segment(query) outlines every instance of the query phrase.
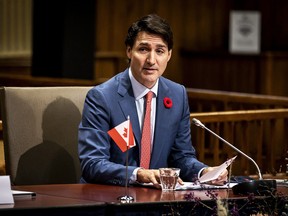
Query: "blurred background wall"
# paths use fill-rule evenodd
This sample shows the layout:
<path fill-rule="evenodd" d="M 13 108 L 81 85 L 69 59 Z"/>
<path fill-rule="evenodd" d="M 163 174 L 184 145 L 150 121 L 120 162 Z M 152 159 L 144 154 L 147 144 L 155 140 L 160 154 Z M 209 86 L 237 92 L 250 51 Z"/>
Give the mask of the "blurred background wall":
<path fill-rule="evenodd" d="M 136 0 L 88 0 L 82 1 L 76 0 L 64 1 L 46 0 L 0 0 L 0 85 L 65 85 L 65 79 L 77 79 L 76 84 L 88 85 L 103 82 L 115 74 L 125 69 L 127 65 L 124 42 L 128 27 L 138 18 L 149 13 L 157 13 L 168 21 L 171 25 L 174 33 L 175 43 L 172 59 L 165 74 L 166 77 L 181 83 L 188 87 L 286 96 L 288 95 L 288 90 L 286 86 L 288 63 L 288 30 L 285 23 L 288 18 L 288 1 L 282 0 L 219 0 L 215 1 L 207 0 L 148 0 L 144 1 Z M 229 49 L 229 18 L 231 11 L 257 11 L 261 14 L 260 52 L 256 54 L 230 54 Z M 34 81 L 44 76 L 47 81 Z M 49 77 L 58 78 L 58 82 L 54 79 L 48 82 Z"/>

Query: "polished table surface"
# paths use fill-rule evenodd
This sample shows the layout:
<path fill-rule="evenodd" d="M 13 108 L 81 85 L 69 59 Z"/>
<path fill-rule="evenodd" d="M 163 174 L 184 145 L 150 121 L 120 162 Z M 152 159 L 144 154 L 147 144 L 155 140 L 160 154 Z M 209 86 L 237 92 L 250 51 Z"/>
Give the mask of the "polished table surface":
<path fill-rule="evenodd" d="M 134 212 L 151 211 L 160 213 L 158 215 L 166 215 L 158 210 L 165 208 L 169 210 L 169 205 L 183 203 L 188 203 L 184 197 L 191 194 L 195 197 L 199 198 L 204 202 L 211 202 L 211 197 L 207 191 L 208 190 L 191 190 L 175 191 L 171 193 L 162 192 L 161 190 L 149 187 L 129 187 L 127 191 L 125 187 L 108 185 L 94 184 L 53 184 L 51 185 L 12 186 L 12 190 L 16 190 L 31 191 L 36 193 L 35 198 L 15 199 L 15 204 L 9 208 L 0 208 L 0 214 L 2 215 L 1 211 L 7 210 L 8 213 L 18 210 L 44 210 L 41 215 L 49 210 L 64 210 L 62 211 L 72 216 L 71 212 L 75 215 L 83 215 L 91 211 L 98 213 L 94 215 L 126 215 L 127 211 Z M 216 190 L 214 188 L 213 193 L 223 199 L 240 200 L 247 200 L 247 197 L 233 195 L 232 191 L 224 189 Z M 121 203 L 118 198 L 125 195 L 129 195 L 134 198 L 134 202 L 130 203 Z M 283 195 L 288 195 L 288 190 L 287 186 L 277 187 L 277 194 Z M 50 211 L 48 215 L 53 215 Z M 54 215 L 60 215 L 59 211 L 58 213 Z M 40 212 L 36 212 L 35 215 Z"/>
<path fill-rule="evenodd" d="M 134 198 L 134 203 L 152 202 L 175 201 L 185 201 L 184 196 L 192 191 L 193 191 L 195 197 L 199 197 L 203 200 L 207 200 L 211 199 L 207 195 L 207 190 L 187 190 L 175 191 L 172 193 L 166 193 L 152 187 L 142 187 L 138 186 L 132 187 L 128 187 L 128 190 L 126 191 L 125 187 L 112 185 L 92 184 L 54 184 L 50 185 L 42 185 L 20 186 L 14 186 L 13 189 L 18 190 L 31 191 L 36 192 L 36 194 L 48 195 L 62 197 L 91 201 L 97 202 L 114 203 L 121 203 L 117 198 L 128 194 Z M 221 198 L 225 198 L 242 199 L 244 196 L 234 195 L 232 190 L 222 189 L 213 189 Z M 288 190 L 287 186 L 285 187 L 277 187 L 277 193 L 282 193 L 288 195 Z"/>
<path fill-rule="evenodd" d="M 125 187 L 119 186 L 106 185 L 96 184 L 67 184 L 63 185 L 44 185 L 22 186 L 13 187 L 14 189 L 19 190 L 32 191 L 38 194 L 42 194 L 56 196 L 72 198 L 99 202 L 114 203 L 121 203 L 118 199 L 120 197 L 126 195 L 132 196 L 134 199 L 134 203 L 156 202 L 171 201 L 185 201 L 184 195 L 190 192 L 189 190 L 175 191 L 171 193 L 164 193 L 160 190 L 149 186 L 145 187 L 136 186 L 134 187 L 129 187 L 127 190 L 127 194 Z M 195 196 L 199 197 L 202 199 L 210 199 L 206 195 L 206 190 L 194 190 Z M 228 194 L 227 190 L 220 189 L 222 190 L 217 190 L 217 192 L 221 198 L 227 198 Z M 232 191 L 229 191 L 229 196 L 237 197 L 232 194 Z"/>

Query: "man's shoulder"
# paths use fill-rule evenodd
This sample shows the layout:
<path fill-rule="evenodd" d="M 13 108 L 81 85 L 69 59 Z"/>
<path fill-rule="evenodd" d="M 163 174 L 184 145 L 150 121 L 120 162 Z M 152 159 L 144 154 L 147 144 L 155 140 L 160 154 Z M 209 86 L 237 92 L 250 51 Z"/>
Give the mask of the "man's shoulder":
<path fill-rule="evenodd" d="M 162 76 L 159 80 L 160 82 L 161 84 L 161 82 L 169 88 L 172 89 L 170 88 L 176 89 L 183 90 L 183 88 L 185 88 L 183 85 L 177 82 L 171 80 Z"/>

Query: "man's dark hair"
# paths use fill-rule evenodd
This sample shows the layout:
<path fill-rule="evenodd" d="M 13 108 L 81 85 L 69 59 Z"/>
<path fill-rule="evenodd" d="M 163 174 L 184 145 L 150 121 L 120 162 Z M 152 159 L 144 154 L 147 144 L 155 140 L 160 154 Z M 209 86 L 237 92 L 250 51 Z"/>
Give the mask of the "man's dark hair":
<path fill-rule="evenodd" d="M 159 16 L 155 14 L 150 14 L 148 15 L 143 17 L 131 25 L 129 29 L 128 28 L 128 33 L 125 41 L 125 45 L 128 46 L 133 47 L 136 38 L 139 32 L 146 32 L 151 34 L 155 34 L 161 36 L 163 40 L 167 43 L 168 49 L 169 50 L 171 50 L 173 46 L 173 34 L 169 24 L 163 19 Z"/>

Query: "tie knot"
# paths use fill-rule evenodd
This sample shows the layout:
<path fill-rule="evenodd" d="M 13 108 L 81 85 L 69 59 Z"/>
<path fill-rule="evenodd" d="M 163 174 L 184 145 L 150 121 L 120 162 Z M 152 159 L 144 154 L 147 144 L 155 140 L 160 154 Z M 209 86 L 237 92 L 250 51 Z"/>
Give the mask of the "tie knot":
<path fill-rule="evenodd" d="M 146 95 L 146 99 L 147 101 L 151 101 L 151 100 L 153 96 L 153 92 L 151 91 L 149 91 Z"/>

